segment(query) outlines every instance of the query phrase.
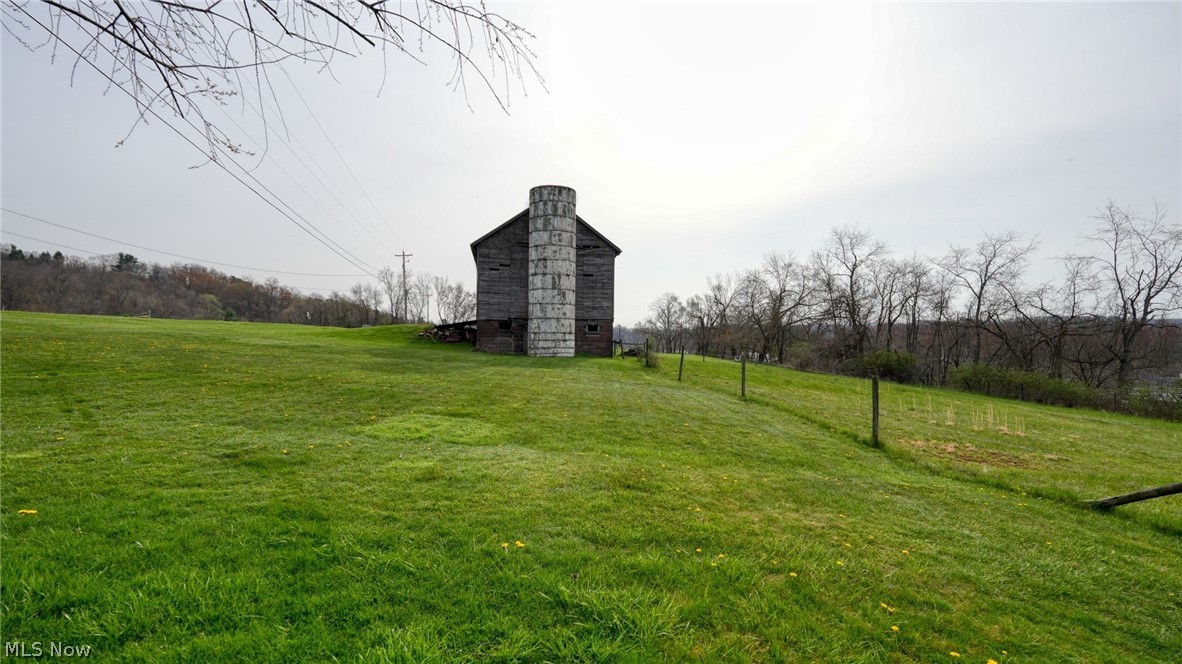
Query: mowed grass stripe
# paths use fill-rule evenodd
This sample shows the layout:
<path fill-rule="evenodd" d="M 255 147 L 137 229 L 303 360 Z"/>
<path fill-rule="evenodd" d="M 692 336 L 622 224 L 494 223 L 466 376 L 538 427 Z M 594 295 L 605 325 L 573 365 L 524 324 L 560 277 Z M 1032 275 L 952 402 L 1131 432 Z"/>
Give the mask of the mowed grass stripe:
<path fill-rule="evenodd" d="M 752 401 L 744 403 L 723 388 L 731 365 L 707 362 L 717 381 L 687 362 L 687 382 L 616 359 L 541 360 L 492 356 L 419 341 L 411 328 L 332 330 L 299 327 L 6 314 L 3 318 L 2 588 L 4 639 L 89 643 L 106 659 L 146 660 L 561 661 L 940 661 L 956 650 L 964 661 L 1172 661 L 1181 650 L 1182 562 L 1174 507 L 1125 517 L 1097 514 L 981 480 L 995 472 L 918 450 L 885 453 L 854 442 L 865 400 L 857 383 L 751 366 Z M 1140 437 L 1107 416 L 969 397 L 980 407 L 1029 409 L 1025 439 L 967 437 L 977 449 L 1045 453 L 1031 431 L 1053 426 L 1061 435 L 1052 452 L 1073 459 L 1096 451 L 1071 441 L 1113 420 L 1115 443 L 1105 459 L 1088 461 L 1077 482 L 1066 463 L 1047 487 L 1079 495 L 1101 488 L 1092 466 L 1147 483 L 1177 454 L 1178 427 L 1129 418 L 1130 429 L 1164 433 L 1164 451 L 1137 452 Z M 832 431 L 789 413 L 773 400 L 828 421 Z M 1043 489 L 1030 467 L 1006 481 Z M 962 399 L 965 395 L 915 390 L 916 399 Z M 948 431 L 924 422 L 916 441 Z"/>

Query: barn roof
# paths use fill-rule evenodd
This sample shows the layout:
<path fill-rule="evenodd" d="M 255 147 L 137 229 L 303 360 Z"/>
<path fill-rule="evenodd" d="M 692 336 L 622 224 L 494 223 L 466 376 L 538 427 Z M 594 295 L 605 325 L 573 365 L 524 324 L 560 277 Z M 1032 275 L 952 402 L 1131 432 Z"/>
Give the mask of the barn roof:
<path fill-rule="evenodd" d="M 506 221 L 471 243 L 471 249 L 474 259 L 476 258 L 477 245 L 483 242 L 523 217 L 528 218 L 529 209 L 527 208 Z M 622 250 L 588 223 L 580 216 L 576 215 L 576 221 L 584 226 L 614 251 L 617 256 L 622 253 Z"/>

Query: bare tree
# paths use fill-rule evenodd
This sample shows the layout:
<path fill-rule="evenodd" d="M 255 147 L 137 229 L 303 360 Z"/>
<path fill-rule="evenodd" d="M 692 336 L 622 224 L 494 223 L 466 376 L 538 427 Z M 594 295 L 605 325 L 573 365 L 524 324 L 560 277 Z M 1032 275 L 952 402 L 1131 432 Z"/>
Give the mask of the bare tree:
<path fill-rule="evenodd" d="M 475 317 L 475 294 L 466 290 L 462 282 L 451 283 L 450 279 L 445 276 L 438 276 L 431 279 L 435 295 L 438 316 L 441 324 L 453 323 L 470 320 Z"/>
<path fill-rule="evenodd" d="M 906 311 L 907 300 L 904 294 L 904 287 L 907 274 L 907 267 L 905 263 L 888 257 L 871 263 L 868 271 L 875 302 L 875 326 L 874 331 L 876 345 L 893 351 L 894 333 L 895 326 Z"/>
<path fill-rule="evenodd" d="M 662 352 L 673 352 L 678 349 L 685 331 L 687 316 L 686 309 L 677 295 L 671 292 L 666 292 L 650 305 L 651 321 L 645 325 L 651 328 L 660 341 Z"/>
<path fill-rule="evenodd" d="M 429 322 L 430 312 L 430 299 L 432 291 L 432 277 L 424 272 L 416 275 L 409 285 L 408 290 L 411 319 L 417 322 Z"/>
<path fill-rule="evenodd" d="M 400 275 L 397 275 L 389 266 L 385 266 L 378 271 L 377 276 L 382 290 L 386 296 L 389 307 L 389 316 L 392 323 L 398 320 L 397 314 L 399 299 L 401 292 L 401 288 Z"/>
<path fill-rule="evenodd" d="M 251 95 L 261 110 L 265 99 L 274 95 L 272 79 L 287 62 L 307 63 L 319 70 L 329 68 L 338 57 L 350 59 L 372 52 L 380 53 L 385 63 L 390 52 L 424 64 L 433 45 L 448 53 L 453 67 L 450 84 L 467 98 L 469 77 L 474 76 L 507 111 L 514 82 L 524 85 L 523 74 L 530 73 L 541 83 L 528 42 L 534 35 L 480 3 L 468 4 L 461 0 L 408 0 L 396 3 L 383 0 L 256 0 L 237 2 L 217 0 L 8 0 L 2 5 L 5 31 L 31 49 L 47 45 L 73 59 L 75 70 L 87 64 L 134 99 L 141 121 L 168 111 L 190 120 L 209 142 L 211 160 L 217 160 L 220 150 L 237 151 L 235 144 L 205 116 L 207 110 L 237 95 Z"/>
<path fill-rule="evenodd" d="M 985 239 L 972 248 L 952 246 L 949 253 L 934 262 L 954 277 L 969 291 L 968 316 L 974 332 L 972 363 L 980 363 L 982 354 L 982 335 L 986 328 L 985 324 L 996 312 L 993 306 L 1004 301 L 1000 296 L 1000 284 L 1015 284 L 1020 280 L 1029 256 L 1038 244 L 1034 239 L 1024 243 L 1022 234 L 1012 231 L 995 234 L 985 233 Z"/>
<path fill-rule="evenodd" d="M 741 282 L 739 300 L 746 316 L 746 321 L 761 345 L 760 354 L 763 360 L 784 363 L 792 340 L 793 328 L 808 319 L 815 304 L 815 288 L 807 270 L 793 259 L 777 252 L 766 255 L 761 269 L 748 271 Z"/>
<path fill-rule="evenodd" d="M 913 355 L 919 353 L 919 335 L 922 317 L 926 310 L 925 305 L 928 297 L 934 289 L 930 266 L 927 261 L 914 256 L 903 263 L 903 274 L 900 287 L 901 306 L 906 316 L 906 331 L 905 350 Z"/>
<path fill-rule="evenodd" d="M 889 252 L 886 243 L 873 237 L 871 232 L 856 225 L 832 229 L 829 240 L 823 250 L 814 254 L 813 262 L 819 278 L 819 285 L 826 291 L 829 301 L 830 316 L 836 321 L 843 321 L 848 327 L 841 355 L 860 355 L 865 352 L 868 333 L 868 321 L 875 303 L 872 290 L 866 278 L 871 265 Z"/>
<path fill-rule="evenodd" d="M 1092 259 L 1103 294 L 1102 304 L 1114 328 L 1109 350 L 1118 365 L 1117 384 L 1122 387 L 1129 383 L 1135 363 L 1141 359 L 1136 352 L 1140 333 L 1161 313 L 1177 309 L 1182 303 L 1182 226 L 1166 223 L 1166 208 L 1156 203 L 1152 215 L 1145 217 L 1139 216 L 1130 208 L 1121 208 L 1112 200 L 1096 216 L 1100 223 L 1096 231 L 1085 238 L 1104 245 L 1105 251 Z"/>

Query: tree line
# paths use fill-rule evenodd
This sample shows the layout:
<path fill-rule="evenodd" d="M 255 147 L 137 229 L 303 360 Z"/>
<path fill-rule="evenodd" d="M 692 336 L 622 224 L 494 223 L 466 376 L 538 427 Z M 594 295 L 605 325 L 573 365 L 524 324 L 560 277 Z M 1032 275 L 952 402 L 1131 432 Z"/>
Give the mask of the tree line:
<path fill-rule="evenodd" d="M 325 295 L 303 293 L 272 278 L 261 281 L 230 275 L 200 264 L 178 263 L 167 266 L 140 260 L 132 254 L 120 253 L 82 258 L 47 252 L 26 252 L 13 244 L 0 245 L 0 308 L 59 313 L 250 321 L 348 327 L 406 322 L 453 321 L 471 320 L 475 313 L 475 295 L 461 283 L 425 273 L 395 273 L 387 267 L 378 273 L 379 283 L 358 283 L 347 291 Z"/>
<path fill-rule="evenodd" d="M 971 367 L 1034 374 L 1100 389 L 1126 389 L 1135 382 L 1178 378 L 1182 369 L 1182 337 L 1177 316 L 1182 304 L 1182 226 L 1167 223 L 1165 207 L 1158 205 L 1146 216 L 1110 201 L 1098 214 L 1093 232 L 1081 237 L 1088 252 L 1058 258 L 1063 274 L 1057 281 L 1028 285 L 1025 278 L 1037 241 L 1018 232 L 988 232 L 973 246 L 951 246 L 943 256 L 893 256 L 887 242 L 858 225 L 833 228 L 823 246 L 801 259 L 778 252 L 768 253 L 758 267 L 709 277 L 705 291 L 686 297 L 667 292 L 651 304 L 649 317 L 640 325 L 666 353 L 680 350 L 722 357 L 737 357 L 813 370 L 864 374 L 873 372 L 899 380 L 945 385 Z"/>

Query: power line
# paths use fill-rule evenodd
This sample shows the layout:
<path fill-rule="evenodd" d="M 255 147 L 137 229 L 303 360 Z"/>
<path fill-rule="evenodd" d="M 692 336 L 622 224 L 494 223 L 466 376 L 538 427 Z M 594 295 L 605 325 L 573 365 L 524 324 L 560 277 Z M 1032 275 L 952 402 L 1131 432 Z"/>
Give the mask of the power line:
<path fill-rule="evenodd" d="M 306 163 L 301 159 L 296 151 L 287 141 L 283 141 L 283 145 L 295 156 L 309 173 L 323 186 L 325 190 L 349 216 L 353 218 L 374 240 L 385 246 L 388 251 L 396 251 L 391 245 L 372 231 L 369 226 L 350 205 L 343 201 L 341 197 L 349 198 L 343 189 L 328 172 L 312 152 L 296 134 L 286 133 L 290 140 L 295 143 L 313 163 L 320 173 L 320 177 L 316 175 Z M 246 97 L 242 96 L 242 102 L 266 123 L 262 110 L 270 110 L 267 99 L 263 92 L 248 79 L 244 82 L 253 88 L 259 95 L 262 109 L 255 109 Z M 335 144 L 324 128 L 320 126 L 322 132 L 332 148 L 340 156 Z M 301 96 L 301 100 L 314 121 L 320 125 L 319 120 Z M 387 222 L 387 228 L 401 244 L 402 240 Z M 279 117 L 283 117 L 282 111 L 278 109 L 272 112 Z M 368 199 L 368 194 L 358 182 L 359 189 Z M 292 82 L 294 92 L 300 94 Z M 291 83 L 290 75 L 283 71 L 288 78 Z M 346 169 L 350 169 L 346 162 Z"/>
<path fill-rule="evenodd" d="M 177 254 L 132 243 L 88 232 L 0 206 L 0 210 L 39 222 L 121 245 L 182 259 L 240 269 L 279 274 L 302 276 L 329 277 L 358 277 L 371 276 L 366 274 L 333 274 L 311 273 L 284 271 L 232 264 Z"/>
<path fill-rule="evenodd" d="M 383 215 L 339 151 L 331 138 L 318 119 L 297 87 L 286 72 L 284 72 L 292 86 L 292 88 L 311 116 L 357 186 L 388 230 L 392 233 L 397 240 L 404 245 L 406 244 L 397 233 Z"/>
<path fill-rule="evenodd" d="M 263 121 L 265 144 L 258 141 L 221 106 L 216 106 L 238 130 L 253 140 L 254 144 L 262 150 L 264 158 L 268 159 L 318 207 L 354 240 L 373 251 L 366 243 L 348 228 L 349 227 L 312 195 L 310 188 L 303 185 L 277 160 L 270 155 L 269 138 L 273 132 L 277 138 L 282 138 L 272 129 L 266 117 L 243 95 L 242 102 Z M 345 204 L 312 169 L 287 141 L 279 141 L 303 167 L 328 193 L 346 212 L 350 214 L 372 238 L 392 251 L 388 244 L 374 234 Z M 292 134 L 291 139 L 297 142 L 329 182 L 336 184 L 297 137 Z"/>
<path fill-rule="evenodd" d="M 110 252 L 96 252 L 42 239 L 20 234 L 3 228 L 0 233 L 61 248 L 94 256 L 101 256 L 106 255 Z M 343 292 L 345 289 L 334 289 L 296 286 L 287 286 L 290 288 L 302 291 L 305 290 L 329 292 Z M 304 275 L 307 276 L 334 276 L 332 275 Z M 348 275 L 339 275 L 342 276 L 350 276 Z"/>
<path fill-rule="evenodd" d="M 260 187 L 302 219 L 307 226 L 302 224 L 272 201 L 227 168 L 225 164 L 215 158 L 210 160 L 220 168 L 302 230 L 339 256 L 371 277 L 376 278 L 374 274 L 362 267 L 358 262 L 373 268 L 359 259 L 354 260 L 345 255 L 349 252 L 333 241 L 268 188 L 248 171 L 235 161 L 218 145 L 211 143 L 211 147 L 240 169 Z M 138 98 L 110 75 L 86 58 L 71 44 L 62 40 L 58 40 L 93 69 L 136 102 L 139 103 Z M 142 106 L 143 112 L 151 114 L 184 140 L 204 155 L 210 155 L 204 149 L 166 120 L 150 106 Z M 55 34 L 52 30 L 22 6 L 13 5 L 51 35 Z M 182 119 L 195 131 L 199 131 L 193 123 L 182 115 Z M 156 90 L 141 81 L 143 87 L 159 96 Z M 103 48 L 114 57 L 104 44 Z M 315 230 L 320 236 L 312 232 L 308 227 Z M 340 251 L 332 246 L 340 247 Z"/>

